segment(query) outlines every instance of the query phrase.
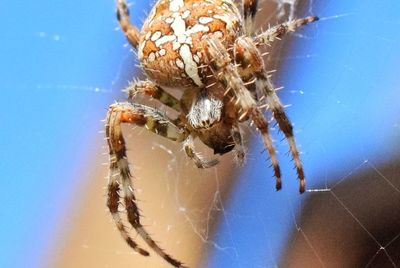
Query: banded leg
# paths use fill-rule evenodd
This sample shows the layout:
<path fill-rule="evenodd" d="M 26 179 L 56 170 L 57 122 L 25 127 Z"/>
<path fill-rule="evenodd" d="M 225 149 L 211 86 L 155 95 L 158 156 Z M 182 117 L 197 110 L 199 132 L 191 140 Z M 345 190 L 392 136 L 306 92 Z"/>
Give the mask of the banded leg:
<path fill-rule="evenodd" d="M 269 128 L 268 123 L 266 119 L 262 113 L 258 108 L 254 108 L 252 111 L 251 117 L 255 125 L 261 133 L 262 135 L 264 145 L 268 151 L 274 172 L 274 176 L 276 177 L 276 190 L 280 190 L 282 186 L 281 177 L 281 173 L 278 160 L 277 159 L 276 153 L 271 137 L 269 133 Z"/>
<path fill-rule="evenodd" d="M 228 52 L 221 42 L 221 41 L 216 38 L 204 39 L 204 49 L 209 62 L 209 65 L 215 76 L 227 89 L 226 95 L 232 89 L 239 104 L 244 111 L 248 111 L 253 107 L 255 107 L 256 103 L 253 97 L 244 84 L 235 66 L 232 62 L 231 58 Z"/>
<path fill-rule="evenodd" d="M 238 124 L 234 124 L 232 127 L 232 135 L 235 145 L 234 150 L 233 148 L 235 155 L 235 160 L 239 166 L 243 166 L 244 165 L 246 152 L 245 151 L 245 147 L 243 143 L 241 130 L 239 125 Z"/>
<path fill-rule="evenodd" d="M 129 10 L 125 0 L 116 0 L 116 6 L 117 12 L 116 10 L 117 18 L 118 20 L 122 30 L 124 33 L 130 44 L 136 49 L 139 42 L 139 29 L 131 24 L 129 16 Z"/>
<path fill-rule="evenodd" d="M 204 160 L 201 155 L 197 153 L 194 151 L 194 147 L 193 140 L 191 136 L 188 136 L 184 143 L 184 149 L 187 156 L 193 160 L 198 168 L 209 168 L 214 166 L 218 164 L 220 162 L 216 159 L 208 160 Z"/>
<path fill-rule="evenodd" d="M 115 223 L 121 235 L 130 247 L 135 251 L 144 256 L 149 256 L 149 252 L 139 247 L 137 243 L 130 237 L 126 228 L 123 223 L 118 210 L 119 209 L 120 197 L 119 193 L 120 191 L 120 186 L 115 177 L 120 175 L 114 171 L 117 171 L 116 165 L 116 161 L 115 163 L 113 159 L 110 164 L 110 171 L 108 187 L 108 194 L 107 205 Z"/>
<path fill-rule="evenodd" d="M 122 236 L 133 249 L 144 256 L 149 256 L 148 252 L 138 247 L 136 243 L 131 239 L 126 229 L 123 225 L 120 217 L 118 213 L 119 193 L 119 181 L 123 189 L 125 206 L 129 223 L 133 226 L 136 231 L 151 248 L 166 261 L 176 267 L 184 267 L 183 264 L 166 253 L 158 246 L 141 224 L 139 210 L 136 204 L 136 200 L 131 182 L 132 176 L 129 167 L 126 151 L 126 147 L 121 128 L 121 123 L 128 123 L 146 127 L 148 130 L 175 141 L 181 142 L 187 137 L 187 133 L 177 127 L 169 121 L 169 119 L 160 114 L 154 109 L 139 104 L 121 103 L 117 103 L 110 106 L 106 120 L 106 136 L 108 141 L 110 157 L 110 168 L 108 192 L 108 200 L 107 204 L 115 222 Z"/>
<path fill-rule="evenodd" d="M 291 21 L 283 23 L 279 25 L 277 25 L 258 35 L 254 38 L 255 43 L 258 47 L 259 46 L 263 44 L 266 45 L 270 45 L 271 43 L 277 39 L 279 39 L 287 33 L 296 31 L 299 28 L 303 26 L 313 22 L 318 21 L 319 18 L 315 16 L 310 16 L 308 17 Z"/>
<path fill-rule="evenodd" d="M 240 48 L 235 49 L 238 51 L 245 51 L 247 52 L 240 57 L 246 59 L 246 62 L 254 62 L 251 69 L 256 79 L 256 86 L 258 91 L 262 91 L 266 97 L 267 103 L 272 112 L 274 117 L 285 136 L 288 142 L 290 151 L 296 166 L 297 174 L 300 181 L 300 186 L 299 190 L 302 194 L 305 190 L 305 178 L 303 168 L 299 156 L 299 152 L 296 145 L 293 133 L 293 127 L 289 119 L 284 111 L 284 108 L 275 92 L 273 85 L 264 67 L 263 60 L 256 46 L 250 38 L 243 37 L 237 39 L 235 46 Z M 256 63 L 261 63 L 257 67 Z"/>
<path fill-rule="evenodd" d="M 266 72 L 265 72 L 258 75 L 258 79 L 261 87 L 265 88 L 264 89 L 269 107 L 272 111 L 274 117 L 277 122 L 279 127 L 284 134 L 288 142 L 290 151 L 294 161 L 297 173 L 300 183 L 299 192 L 302 193 L 305 191 L 305 177 L 304 172 L 300 158 L 300 154 L 297 148 L 293 132 L 293 127 L 289 119 L 284 110 L 284 108 L 280 101 L 280 100 L 276 93 L 272 83 Z"/>
<path fill-rule="evenodd" d="M 173 109 L 180 113 L 181 109 L 180 101 L 160 87 L 156 85 L 152 82 L 147 80 L 148 81 L 136 81 L 132 83 L 124 90 L 128 95 L 129 99 L 133 99 L 137 95 L 144 95 L 159 100 L 163 104 Z"/>
<path fill-rule="evenodd" d="M 258 5 L 258 0 L 243 0 L 243 15 L 246 34 L 249 35 L 253 34 L 254 30 L 254 23 L 257 11 Z"/>

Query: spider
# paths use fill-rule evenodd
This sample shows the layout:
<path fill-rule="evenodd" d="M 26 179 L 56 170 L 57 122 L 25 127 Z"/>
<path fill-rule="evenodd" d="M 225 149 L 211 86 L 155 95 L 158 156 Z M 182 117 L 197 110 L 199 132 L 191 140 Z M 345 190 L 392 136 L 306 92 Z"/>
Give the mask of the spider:
<path fill-rule="evenodd" d="M 276 93 L 264 64 L 259 48 L 264 45 L 269 45 L 290 31 L 294 31 L 303 25 L 316 21 L 317 17 L 309 17 L 283 23 L 256 34 L 253 27 L 257 9 L 258 0 L 242 0 L 242 9 L 232 0 L 158 0 L 153 7 L 141 30 L 130 23 L 128 7 L 125 0 L 116 0 L 117 17 L 120 26 L 127 39 L 136 51 L 142 68 L 148 76 L 148 80 L 132 82 L 126 89 L 129 100 L 125 102 L 112 104 L 109 108 L 106 119 L 106 135 L 109 148 L 110 164 L 107 205 L 120 233 L 130 247 L 141 255 L 148 256 L 149 252 L 141 247 L 132 239 L 123 223 L 119 213 L 120 192 L 121 188 L 128 221 L 153 251 L 174 267 L 185 267 L 182 262 L 168 254 L 155 242 L 142 225 L 131 180 L 133 176 L 129 168 L 125 143 L 121 127 L 123 123 L 144 127 L 157 134 L 182 144 L 186 155 L 200 168 L 208 168 L 217 164 L 219 160 L 205 160 L 194 150 L 193 139 L 198 138 L 217 154 L 222 155 L 233 150 L 238 163 L 243 163 L 245 156 L 240 123 L 252 121 L 261 134 L 265 146 L 269 154 L 276 180 L 276 190 L 281 189 L 281 173 L 272 140 L 269 133 L 268 123 L 261 110 L 261 106 L 268 106 L 288 142 L 300 182 L 299 193 L 305 192 L 305 177 L 293 134 L 293 128 Z M 178 115 L 176 119 L 171 119 L 156 109 L 134 102 L 137 95 L 150 97 L 175 110 Z M 179 99 L 168 93 L 168 88 L 181 89 L 182 95 Z"/>

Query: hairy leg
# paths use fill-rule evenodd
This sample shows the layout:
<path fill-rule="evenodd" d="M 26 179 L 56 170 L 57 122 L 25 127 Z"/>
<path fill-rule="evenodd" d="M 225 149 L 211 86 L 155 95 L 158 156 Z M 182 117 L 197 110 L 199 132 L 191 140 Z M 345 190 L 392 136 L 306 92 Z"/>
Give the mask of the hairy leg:
<path fill-rule="evenodd" d="M 268 123 L 266 119 L 262 113 L 258 108 L 254 108 L 252 111 L 251 117 L 255 125 L 258 129 L 261 132 L 265 148 L 267 149 L 269 154 L 270 158 L 274 171 L 274 175 L 276 178 L 276 190 L 280 190 L 282 186 L 281 177 L 281 173 L 278 160 L 277 159 L 276 153 L 269 131 Z"/>
<path fill-rule="evenodd" d="M 239 166 L 243 166 L 245 159 L 246 156 L 245 147 L 243 143 L 241 130 L 239 125 L 238 124 L 234 124 L 232 127 L 232 135 L 235 145 L 234 150 L 233 148 L 235 155 L 235 160 Z"/>
<path fill-rule="evenodd" d="M 121 128 L 121 124 L 128 123 L 144 127 L 153 132 L 175 141 L 181 142 L 187 137 L 187 133 L 177 127 L 168 119 L 154 109 L 140 104 L 122 103 L 117 103 L 110 106 L 106 120 L 106 135 L 108 142 L 110 158 L 110 168 L 108 192 L 108 200 L 107 204 L 115 222 L 122 236 L 133 249 L 143 255 L 148 256 L 148 252 L 138 247 L 136 243 L 131 239 L 118 213 L 118 206 L 120 198 L 119 193 L 119 182 L 121 183 L 124 195 L 124 201 L 127 213 L 129 223 L 133 226 L 136 231 L 149 246 L 166 261 L 176 267 L 184 267 L 182 263 L 166 253 L 155 242 L 141 224 L 139 210 L 137 206 L 132 184 L 132 175 L 130 171 L 126 151 L 126 147 Z"/>
<path fill-rule="evenodd" d="M 144 95 L 159 100 L 163 104 L 173 109 L 180 113 L 181 109 L 180 101 L 160 87 L 156 85 L 152 82 L 147 80 L 148 81 L 136 81 L 132 83 L 124 90 L 128 95 L 129 99 L 133 99 L 137 95 Z"/>
<path fill-rule="evenodd" d="M 125 0 L 116 0 L 116 10 L 117 18 L 121 27 L 121 28 L 129 42 L 134 48 L 137 48 L 139 41 L 139 29 L 131 24 L 130 21 L 129 14 L 129 10 Z"/>
<path fill-rule="evenodd" d="M 300 181 L 300 186 L 299 190 L 302 194 L 305 190 L 305 177 L 298 150 L 295 142 L 292 125 L 284 110 L 284 108 L 275 92 L 273 85 L 264 67 L 264 63 L 262 58 L 251 38 L 244 37 L 242 38 L 238 38 L 235 44 L 235 51 L 242 52 L 244 53 L 241 55 L 237 55 L 236 58 L 244 60 L 244 64 L 252 63 L 249 67 L 248 67 L 256 78 L 256 86 L 257 90 L 262 92 L 265 95 L 269 108 L 272 112 L 274 117 L 285 136 L 288 142 L 290 151 L 296 166 L 297 174 Z M 261 113 L 255 110 L 256 114 L 253 113 L 253 121 L 255 115 L 259 117 L 258 113 Z"/>
<path fill-rule="evenodd" d="M 254 23 L 257 12 L 258 4 L 258 0 L 242 0 L 243 2 L 243 16 L 246 34 L 249 35 L 253 34 L 254 30 Z"/>
<path fill-rule="evenodd" d="M 315 16 L 310 16 L 308 17 L 291 21 L 280 24 L 273 27 L 261 33 L 254 37 L 254 42 L 257 46 L 264 45 L 270 45 L 274 40 L 279 39 L 287 33 L 296 31 L 299 28 L 305 25 L 313 22 L 318 21 L 319 18 Z"/>
<path fill-rule="evenodd" d="M 284 108 L 280 101 L 280 100 L 276 93 L 272 83 L 270 79 L 265 72 L 258 76 L 258 83 L 260 87 L 264 88 L 267 100 L 269 107 L 272 111 L 274 117 L 277 122 L 279 127 L 284 134 L 289 145 L 289 149 L 293 158 L 300 183 L 299 191 L 302 193 L 305 191 L 305 177 L 304 172 L 300 158 L 300 154 L 297 148 L 294 136 L 292 123 L 290 121 L 284 110 Z"/>
<path fill-rule="evenodd" d="M 240 106 L 244 111 L 248 111 L 253 107 L 255 107 L 256 103 L 252 95 L 247 89 L 240 76 L 228 52 L 219 39 L 216 38 L 204 39 L 204 50 L 208 59 L 209 65 L 215 76 L 217 80 L 223 84 L 227 90 L 226 94 L 232 90 L 236 99 Z"/>
<path fill-rule="evenodd" d="M 245 31 L 248 36 L 252 35 L 254 31 L 254 24 L 256 17 L 258 5 L 258 0 L 242 0 L 243 4 L 243 15 L 244 27 Z"/>
<path fill-rule="evenodd" d="M 132 83 L 124 90 L 128 95 L 129 99 L 133 99 L 137 95 L 144 95 L 158 100 L 165 105 L 180 113 L 181 109 L 180 101 L 160 87 L 156 85 L 150 81 L 137 81 Z M 184 149 L 187 156 L 192 159 L 198 168 L 209 168 L 219 163 L 219 161 L 215 159 L 211 160 L 204 160 L 199 153 L 195 152 L 192 138 L 193 137 L 189 136 L 184 142 Z M 181 122 L 179 116 L 173 123 L 180 125 Z"/>
<path fill-rule="evenodd" d="M 218 164 L 220 162 L 216 159 L 208 160 L 204 160 L 201 155 L 197 153 L 194 151 L 194 147 L 193 140 L 191 136 L 188 136 L 186 140 L 184 142 L 184 149 L 187 156 L 193 160 L 198 168 L 209 168 L 214 166 Z"/>
<path fill-rule="evenodd" d="M 149 256 L 149 252 L 139 247 L 137 243 L 130 237 L 128 232 L 126 228 L 123 223 L 119 213 L 120 195 L 119 196 L 120 190 L 120 186 L 116 178 L 119 174 L 116 162 L 114 160 L 110 160 L 110 172 L 108 186 L 108 194 L 107 205 L 115 223 L 121 235 L 130 247 L 135 251 L 144 256 Z"/>

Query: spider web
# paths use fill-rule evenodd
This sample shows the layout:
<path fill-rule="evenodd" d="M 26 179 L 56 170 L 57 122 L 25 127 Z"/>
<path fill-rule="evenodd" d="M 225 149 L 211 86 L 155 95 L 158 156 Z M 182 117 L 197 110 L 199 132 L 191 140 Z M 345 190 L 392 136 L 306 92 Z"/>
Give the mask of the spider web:
<path fill-rule="evenodd" d="M 282 135 L 276 137 L 282 168 L 285 173 L 284 188 L 280 194 L 264 189 L 266 172 L 264 160 L 257 155 L 240 174 L 236 187 L 223 211 L 224 215 L 214 240 L 224 251 L 214 250 L 206 264 L 215 267 L 396 267 L 400 265 L 399 249 L 400 243 L 400 214 L 396 208 L 400 200 L 398 122 L 399 111 L 394 102 L 397 81 L 386 65 L 399 56 L 392 52 L 399 40 L 393 37 L 394 28 L 381 30 L 397 20 L 388 9 L 389 3 L 373 2 L 371 11 L 361 3 L 344 4 L 337 1 L 313 1 L 304 7 L 293 1 L 280 1 L 276 15 L 289 17 L 305 14 L 317 15 L 322 19 L 312 28 L 295 34 L 287 51 L 284 44 L 270 58 L 272 65 L 278 66 L 278 74 L 275 78 L 276 84 L 285 86 L 280 95 L 284 102 L 296 104 L 287 109 L 295 126 L 297 141 L 301 144 L 302 158 L 308 174 L 308 190 L 304 197 L 296 195 L 297 184 L 290 180 L 296 176 L 291 170 L 292 163 L 286 163 L 287 149 L 280 140 Z M 260 143 L 255 142 L 251 147 L 250 152 L 261 150 Z M 272 189 L 273 182 L 269 182 L 268 189 Z"/>
<path fill-rule="evenodd" d="M 196 207 L 190 203 L 205 192 L 195 190 L 188 196 L 175 180 L 173 185 L 167 180 L 166 188 L 173 192 L 178 210 L 206 248 L 208 253 L 201 263 L 207 267 L 395 267 L 400 265 L 399 249 L 400 245 L 400 214 L 396 208 L 400 200 L 399 162 L 398 121 L 399 110 L 395 106 L 395 86 L 399 81 L 382 81 L 382 79 L 394 79 L 393 72 L 387 73 L 386 66 L 396 56 L 393 50 L 399 42 L 386 27 L 396 23 L 385 4 L 376 2 L 373 11 L 385 20 L 374 19 L 367 7 L 361 9 L 362 3 L 342 4 L 335 1 L 313 2 L 303 5 L 294 1 L 277 1 L 275 14 L 271 15 L 272 23 L 303 15 L 317 15 L 322 18 L 317 24 L 292 35 L 291 45 L 279 43 L 269 57 L 269 66 L 276 68 L 275 83 L 286 88 L 279 93 L 283 101 L 294 105 L 287 108 L 296 129 L 296 138 L 302 149 L 302 158 L 308 174 L 308 192 L 303 196 L 298 196 L 297 185 L 285 142 L 280 142 L 282 135 L 275 131 L 275 138 L 284 175 L 284 189 L 277 194 L 274 190 L 274 184 L 265 154 L 257 154 L 263 150 L 260 140 L 250 143 L 248 164 L 242 170 L 235 169 L 236 176 L 233 188 L 219 186 L 226 179 L 219 169 L 215 169 L 214 179 L 209 180 L 209 200 Z M 167 177 L 176 177 L 178 182 L 197 188 L 196 183 L 186 181 L 185 174 L 180 171 L 185 160 L 170 152 L 171 157 Z M 213 171 L 201 171 L 208 181 Z M 257 136 L 256 131 L 250 131 L 251 136 Z M 375 66 L 368 69 L 365 65 Z"/>
<path fill-rule="evenodd" d="M 268 70 L 276 69 L 273 80 L 277 87 L 285 86 L 278 92 L 295 127 L 295 135 L 307 177 L 307 193 L 298 195 L 298 184 L 282 133 L 274 127 L 273 133 L 283 175 L 283 190 L 276 192 L 271 168 L 257 131 L 247 128 L 248 158 L 245 167 L 236 167 L 230 155 L 223 156 L 219 167 L 200 171 L 186 158 L 179 145 L 162 139 L 142 129 L 128 127 L 124 128 L 129 144 L 129 157 L 135 177 L 135 189 L 146 227 L 167 252 L 193 267 L 400 267 L 400 178 L 400 141 L 398 64 L 399 60 L 399 4 L 393 0 L 377 1 L 318 1 L 272 0 L 259 2 L 263 9 L 257 21 L 260 27 L 267 28 L 265 17 L 272 24 L 301 16 L 318 15 L 322 20 L 274 44 L 268 57 Z M 126 267 L 130 265 L 141 267 L 169 267 L 157 256 L 145 258 L 135 254 L 123 243 L 104 209 L 104 181 L 97 176 L 106 174 L 106 166 L 97 172 L 87 171 L 89 151 L 100 147 L 102 136 L 97 134 L 96 144 L 86 148 L 101 127 L 108 104 L 116 99 L 123 100 L 122 89 L 138 70 L 134 67 L 135 59 L 120 31 L 113 31 L 117 24 L 113 12 L 113 2 L 99 3 L 109 14 L 70 31 L 45 25 L 25 30 L 32 46 L 39 42 L 43 48 L 42 59 L 44 63 L 65 52 L 65 47 L 71 47 L 71 55 L 81 48 L 76 41 L 79 36 L 92 47 L 84 58 L 91 66 L 75 63 L 77 69 L 68 69 L 68 77 L 61 70 L 59 75 L 30 77 L 22 73 L 21 83 L 4 79 L 6 85 L 31 97 L 50 95 L 37 109 L 45 107 L 54 113 L 63 112 L 88 127 L 81 130 L 69 120 L 63 135 L 71 148 L 79 148 L 65 158 L 74 168 L 64 180 L 66 188 L 52 184 L 53 178 L 33 181 L 36 188 L 52 185 L 44 202 L 53 201 L 53 207 L 46 208 L 43 218 L 53 223 L 48 244 L 64 253 L 49 253 L 51 267 Z M 139 24 L 147 5 L 134 3 L 131 12 L 135 24 Z M 81 103 L 75 111 L 49 103 L 55 98 Z M 85 198 L 94 187 L 97 207 L 86 207 Z M 196 142 L 196 148 L 208 158 L 213 157 L 208 149 Z M 65 243 L 60 234 L 64 228 L 72 238 Z M 78 232 L 72 227 L 54 227 L 58 223 L 62 226 L 83 226 L 84 231 Z M 80 6 L 83 13 L 91 14 L 91 5 Z M 92 210 L 101 211 L 98 216 L 83 217 Z M 89 163 L 97 168 L 106 157 Z M 75 216 L 64 217 L 56 208 Z M 174 116 L 173 111 L 163 108 L 168 116 Z M 159 107 L 155 101 L 149 101 L 148 106 Z M 46 72 L 51 72 L 49 66 L 39 66 Z M 90 77 L 84 68 L 94 68 Z M 38 132 L 38 137 L 44 138 L 49 134 Z M 82 172 L 87 180 L 77 180 Z M 142 242 L 131 229 L 134 238 Z M 82 197 L 73 199 L 76 192 Z M 83 157 L 75 160 L 75 154 Z M 76 223 L 82 218 L 82 225 Z"/>
<path fill-rule="evenodd" d="M 287 146 L 276 128 L 274 135 L 284 176 L 284 189 L 276 194 L 268 161 L 259 139 L 250 142 L 248 161 L 243 170 L 230 165 L 232 159 L 226 155 L 221 167 L 211 170 L 193 170 L 189 161 L 172 146 L 153 142 L 153 150 L 162 150 L 169 155 L 165 171 L 152 185 L 166 189 L 174 200 L 175 206 L 170 214 L 177 221 L 168 223 L 168 233 L 179 228 L 181 233 L 188 228 L 195 237 L 190 240 L 195 250 L 205 249 L 201 257 L 194 262 L 206 267 L 394 267 L 400 265 L 399 249 L 400 243 L 400 214 L 395 207 L 400 202 L 398 156 L 398 118 L 399 110 L 395 108 L 396 81 L 381 81 L 393 79 L 393 72 L 386 73 L 387 63 L 393 60 L 394 49 L 399 42 L 387 27 L 399 22 L 386 8 L 390 4 L 372 3 L 375 12 L 386 20 L 378 20 L 361 2 L 349 4 L 327 1 L 313 1 L 307 4 L 291 1 L 263 2 L 276 10 L 268 15 L 272 24 L 305 15 L 319 15 L 321 20 L 277 44 L 269 56 L 269 68 L 278 70 L 274 78 L 276 85 L 286 87 L 280 93 L 283 102 L 292 104 L 287 110 L 295 126 L 297 140 L 303 153 L 302 158 L 308 177 L 308 192 L 301 197 L 297 191 L 298 187 L 287 150 Z M 174 233 L 161 242 L 173 252 L 174 245 L 183 246 L 188 243 L 176 240 L 178 234 Z M 146 210 L 147 217 L 151 217 L 152 227 L 161 222 Z M 255 131 L 247 129 L 249 137 L 259 137 Z M 161 197 L 161 204 L 171 203 L 167 197 Z M 144 192 L 150 186 L 142 187 L 144 201 L 149 199 Z M 208 150 L 198 145 L 201 151 Z"/>

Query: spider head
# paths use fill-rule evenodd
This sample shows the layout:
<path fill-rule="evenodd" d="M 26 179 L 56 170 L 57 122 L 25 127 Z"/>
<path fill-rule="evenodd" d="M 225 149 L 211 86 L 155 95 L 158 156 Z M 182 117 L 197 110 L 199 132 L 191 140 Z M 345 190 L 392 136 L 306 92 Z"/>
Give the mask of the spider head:
<path fill-rule="evenodd" d="M 210 128 L 220 121 L 222 113 L 223 103 L 222 101 L 209 95 L 206 90 L 201 90 L 197 95 L 194 100 L 187 116 L 190 125 L 195 129 L 206 129 Z"/>

